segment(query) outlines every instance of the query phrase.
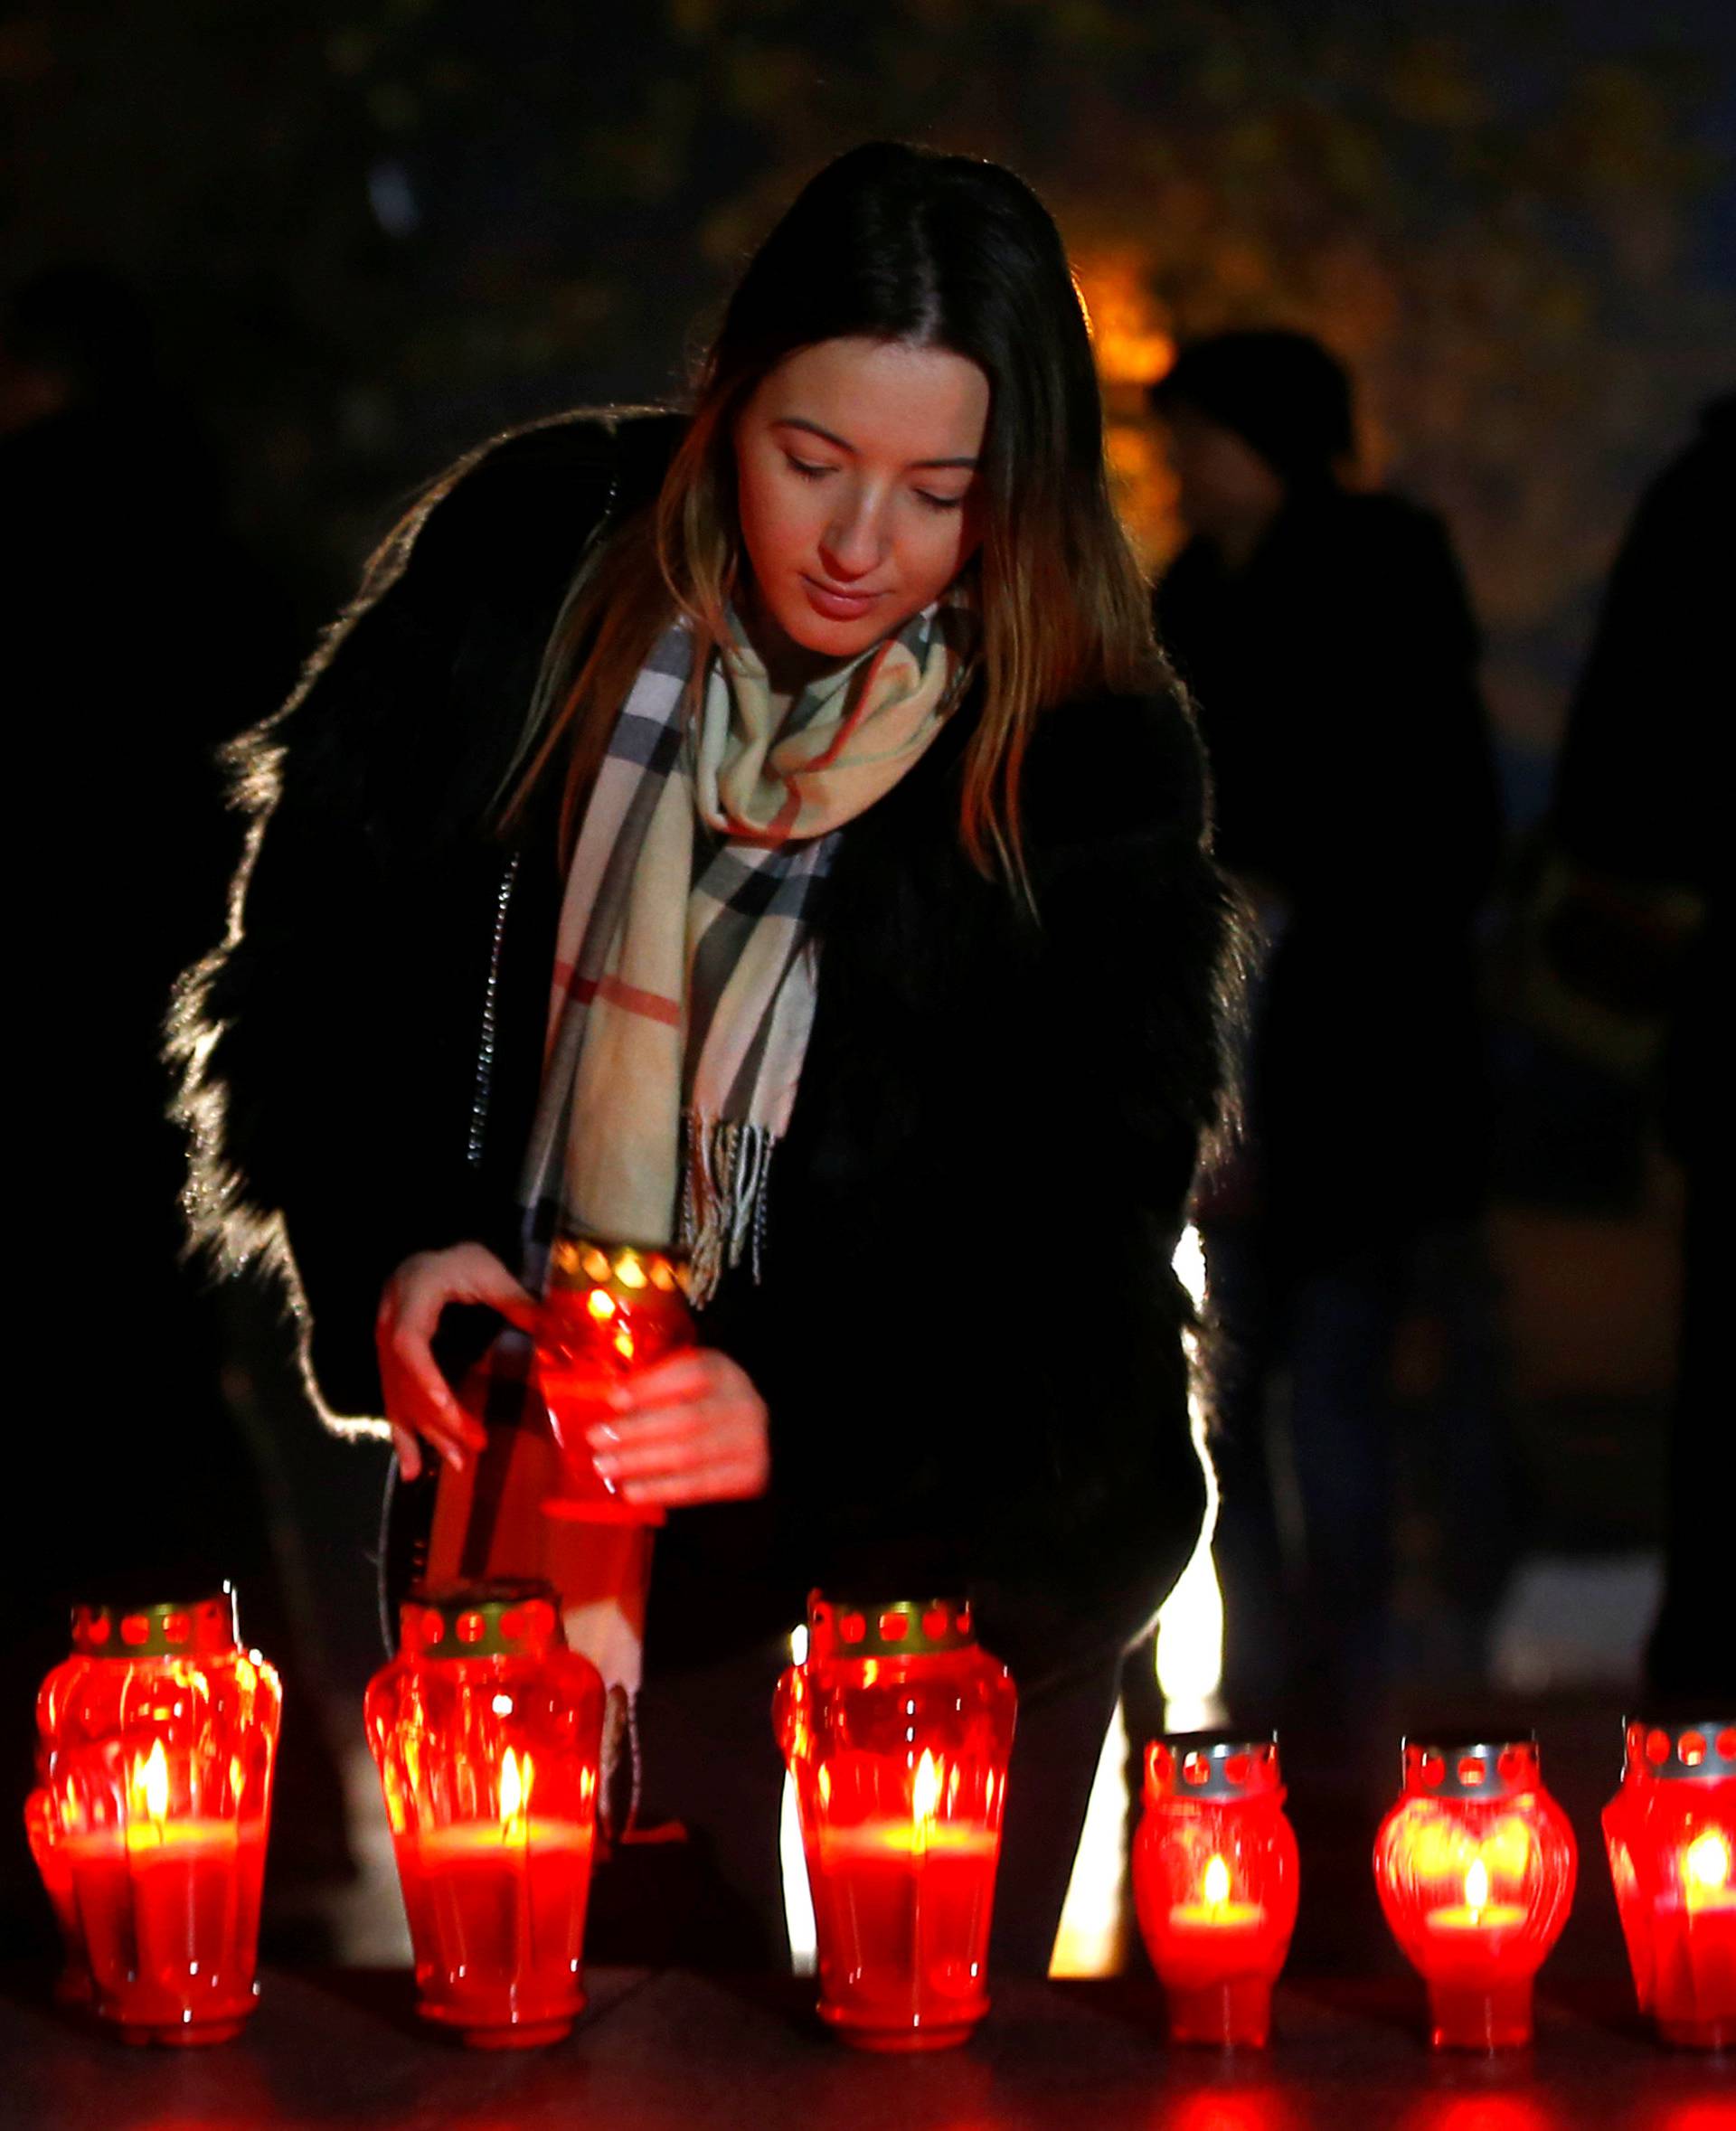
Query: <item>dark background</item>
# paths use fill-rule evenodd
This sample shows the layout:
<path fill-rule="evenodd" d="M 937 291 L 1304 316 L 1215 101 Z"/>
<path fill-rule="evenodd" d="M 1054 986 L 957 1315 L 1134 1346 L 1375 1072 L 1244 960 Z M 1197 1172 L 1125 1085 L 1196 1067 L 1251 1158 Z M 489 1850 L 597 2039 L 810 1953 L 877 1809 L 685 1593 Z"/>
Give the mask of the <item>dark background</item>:
<path fill-rule="evenodd" d="M 70 610 L 116 628 L 116 585 L 145 585 L 153 618 L 123 641 L 132 669 L 79 738 L 111 758 L 165 735 L 190 760 L 270 705 L 410 493 L 453 455 L 501 427 L 579 402 L 672 395 L 745 253 L 810 170 L 869 134 L 902 135 L 1006 160 L 1037 185 L 1063 225 L 1095 322 L 1127 513 L 1154 568 L 1176 544 L 1169 479 L 1141 397 L 1182 338 L 1231 325 L 1282 323 L 1318 334 L 1359 377 L 1366 469 L 1445 514 L 1463 557 L 1487 645 L 1484 673 L 1513 828 L 1513 887 L 1488 921 L 1493 1043 L 1501 1071 L 1498 1194 L 1487 1237 L 1501 1279 L 1512 1424 L 1525 1469 L 1529 1551 L 1632 1562 L 1655 1548 L 1675 1329 L 1676 1183 L 1651 1133 L 1646 1089 L 1561 1051 L 1530 1026 L 1502 976 L 1568 702 L 1611 554 L 1639 491 L 1730 377 L 1736 327 L 1736 24 L 1725 4 L 1124 5 L 1113 0 L 880 0 L 873 5 L 667 0 L 630 10 L 530 0 L 495 10 L 430 0 L 141 8 L 99 0 L 80 7 L 14 7 L 0 28 L 7 286 L 71 260 L 120 275 L 149 311 L 165 400 L 205 443 L 216 478 L 191 504 L 168 483 L 108 502 L 99 480 L 65 536 Z M 268 1305 L 239 1289 L 218 1305 L 225 1395 L 273 1530 L 287 1637 L 342 1738 L 375 1654 L 367 1551 L 383 1454 L 322 1440 L 299 1406 Z M 157 854 L 191 949 L 216 939 L 229 847 L 203 768 L 184 786 L 191 840 Z M 1418 1515 L 1411 1604 L 1429 1604 L 1428 1519 Z M 79 797 L 79 768 L 24 803 Z M 190 507 L 222 552 L 183 536 Z M 1426 1335 L 1408 1364 L 1426 1381 Z"/>

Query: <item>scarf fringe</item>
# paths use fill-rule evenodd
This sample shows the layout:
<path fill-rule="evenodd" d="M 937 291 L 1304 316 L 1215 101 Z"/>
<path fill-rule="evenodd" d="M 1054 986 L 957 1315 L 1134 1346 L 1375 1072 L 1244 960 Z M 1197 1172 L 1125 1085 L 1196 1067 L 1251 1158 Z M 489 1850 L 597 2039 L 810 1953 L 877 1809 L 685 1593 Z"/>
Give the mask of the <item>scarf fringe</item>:
<path fill-rule="evenodd" d="M 687 1295 L 693 1308 L 703 1308 L 712 1298 L 725 1271 L 738 1266 L 748 1255 L 755 1281 L 760 1278 L 769 1169 L 778 1136 L 769 1125 L 708 1118 L 690 1109 L 684 1117 L 684 1154 L 680 1221 L 680 1248 L 688 1263 Z"/>

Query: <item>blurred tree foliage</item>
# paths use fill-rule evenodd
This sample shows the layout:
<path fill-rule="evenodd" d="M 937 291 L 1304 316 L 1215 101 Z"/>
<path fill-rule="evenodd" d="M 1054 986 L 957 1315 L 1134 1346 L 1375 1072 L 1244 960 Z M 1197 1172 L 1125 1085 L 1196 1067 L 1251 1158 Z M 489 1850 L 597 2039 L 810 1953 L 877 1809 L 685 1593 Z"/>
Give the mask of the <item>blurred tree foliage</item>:
<path fill-rule="evenodd" d="M 1492 642 L 1491 688 L 1507 737 L 1521 749 L 1548 744 L 1593 596 L 1634 491 L 1727 372 L 1736 311 L 1707 266 L 1704 201 L 1731 178 L 1715 148 L 1721 52 L 1688 37 L 1639 47 L 1580 34 L 1595 10 L 1470 0 L 1390 10 L 1294 0 L 648 0 L 634 10 L 543 0 L 485 10 L 453 0 L 187 0 L 164 10 L 92 0 L 75 10 L 24 4 L 0 31 L 0 81 L 14 107 L 9 254 L 16 269 L 71 254 L 111 260 L 155 298 L 171 366 L 218 428 L 247 517 L 327 594 L 407 486 L 488 429 L 587 398 L 667 394 L 742 254 L 807 171 L 855 138 L 893 133 L 1006 159 L 1035 183 L 1062 221 L 1098 325 L 1129 514 L 1154 557 L 1170 539 L 1162 460 L 1137 416 L 1138 389 L 1179 336 L 1233 323 L 1279 322 L 1315 330 L 1352 362 L 1363 385 L 1370 468 L 1445 510 L 1461 542 Z"/>

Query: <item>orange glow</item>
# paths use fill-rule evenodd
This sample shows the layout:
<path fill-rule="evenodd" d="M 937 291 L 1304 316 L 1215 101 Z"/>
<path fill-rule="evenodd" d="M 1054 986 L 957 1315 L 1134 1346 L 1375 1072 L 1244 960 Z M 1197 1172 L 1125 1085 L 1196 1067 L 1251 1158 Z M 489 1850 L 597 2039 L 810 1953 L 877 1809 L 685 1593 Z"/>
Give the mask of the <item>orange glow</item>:
<path fill-rule="evenodd" d="M 1550 2131 L 1557 2119 L 1527 2099 L 1513 2095 L 1471 2095 L 1451 2098 L 1432 2098 L 1404 2121 L 1403 2131 Z"/>
<path fill-rule="evenodd" d="M 1099 372 L 1106 385 L 1148 386 L 1165 375 L 1174 363 L 1176 344 L 1137 260 L 1123 253 L 1082 259 L 1078 267 L 1075 283 L 1086 313 Z"/>
<path fill-rule="evenodd" d="M 612 1297 L 605 1289 L 599 1288 L 592 1291 L 586 1299 L 585 1306 L 590 1315 L 599 1322 L 606 1322 L 615 1315 L 617 1306 Z"/>
<path fill-rule="evenodd" d="M 1165 2098 L 1160 2118 L 1165 2131 L 1293 2131 L 1297 2117 L 1280 2096 L 1269 2089 L 1242 2092 L 1194 2091 Z"/>
<path fill-rule="evenodd" d="M 623 1286 L 630 1289 L 643 1288 L 648 1282 L 645 1268 L 637 1258 L 624 1252 L 618 1261 L 615 1269 L 616 1277 Z"/>

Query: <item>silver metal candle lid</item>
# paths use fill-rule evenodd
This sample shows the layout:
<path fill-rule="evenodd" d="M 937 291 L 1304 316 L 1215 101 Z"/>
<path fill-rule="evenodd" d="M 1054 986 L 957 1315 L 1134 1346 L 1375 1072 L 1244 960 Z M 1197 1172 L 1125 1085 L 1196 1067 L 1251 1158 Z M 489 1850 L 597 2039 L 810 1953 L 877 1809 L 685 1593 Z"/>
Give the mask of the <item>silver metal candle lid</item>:
<path fill-rule="evenodd" d="M 1480 1740 L 1425 1736 L 1404 1740 L 1402 1749 L 1404 1790 L 1423 1796 L 1478 1801 L 1507 1799 L 1538 1788 L 1541 1783 L 1538 1743 L 1534 1734 L 1525 1734 L 1513 1740 Z"/>
<path fill-rule="evenodd" d="M 1146 1754 L 1146 1794 L 1148 1800 L 1241 1801 L 1279 1792 L 1281 1784 L 1276 1734 L 1254 1735 L 1231 1732 L 1198 1732 L 1171 1735 L 1152 1741 Z"/>
<path fill-rule="evenodd" d="M 1736 1714 L 1694 1721 L 1637 1716 L 1625 1721 L 1626 1772 L 1636 1777 L 1646 1776 L 1667 1780 L 1713 1781 L 1736 1778 Z"/>

